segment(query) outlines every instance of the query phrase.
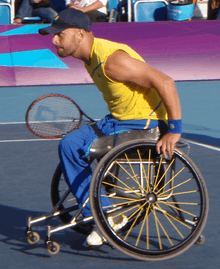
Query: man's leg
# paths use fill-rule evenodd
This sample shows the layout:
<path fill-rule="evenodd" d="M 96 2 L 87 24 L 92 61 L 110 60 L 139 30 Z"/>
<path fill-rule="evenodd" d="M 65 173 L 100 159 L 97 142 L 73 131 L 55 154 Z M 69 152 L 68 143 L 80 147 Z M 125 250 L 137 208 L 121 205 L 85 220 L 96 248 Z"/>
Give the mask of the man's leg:
<path fill-rule="evenodd" d="M 45 8 L 46 7 L 39 7 L 41 8 L 33 9 L 32 14 L 32 16 L 37 16 L 45 20 L 50 23 L 52 23 L 54 19 L 55 19 L 58 14 L 56 11 L 49 7 Z"/>
<path fill-rule="evenodd" d="M 31 16 L 33 8 L 32 7 L 30 4 L 29 0 L 23 0 L 19 8 L 15 17 L 15 19 L 19 18 L 21 21 L 22 23 L 23 18 L 27 16 Z"/>
<path fill-rule="evenodd" d="M 72 193 L 73 193 L 76 198 L 79 205 L 82 205 L 89 195 L 89 188 L 92 176 L 92 170 L 88 161 L 87 154 L 87 150 L 89 146 L 97 137 L 93 130 L 90 126 L 86 125 L 66 135 L 61 141 L 59 147 L 59 152 L 62 170 Z M 85 217 L 91 216 L 90 208 L 88 204 L 82 213 Z M 106 205 L 110 205 L 109 201 L 106 197 L 103 201 Z"/>
<path fill-rule="evenodd" d="M 218 12 L 216 16 L 216 20 L 220 20 L 220 6 L 218 9 Z"/>
<path fill-rule="evenodd" d="M 92 176 L 92 171 L 88 162 L 87 156 L 87 152 L 88 148 L 91 144 L 97 137 L 93 130 L 90 126 L 86 125 L 65 136 L 61 141 L 59 148 L 60 157 L 62 169 L 67 182 L 70 188 L 77 200 L 79 204 L 82 204 L 89 195 L 89 187 Z M 104 119 L 100 120 L 97 124 L 98 128 L 106 135 L 112 134 L 115 132 L 122 132 L 134 129 L 143 129 L 146 125 L 146 120 L 133 121 L 124 121 L 120 122 L 114 119 L 113 119 L 111 115 L 107 115 Z M 102 245 L 104 240 L 97 230 L 94 229 L 92 233 L 87 237 L 87 245 Z M 127 221 L 124 215 L 122 219 L 115 227 L 115 223 L 110 223 L 110 225 L 116 229 L 119 227 L 124 226 Z M 91 215 L 89 205 L 82 212 L 85 217 Z M 101 197 L 103 198 L 102 205 L 107 206 L 111 205 L 109 199 Z"/>
<path fill-rule="evenodd" d="M 90 19 L 90 21 L 94 23 L 95 22 L 107 22 L 107 15 L 96 10 L 92 10 L 94 11 L 87 12 L 86 14 Z"/>

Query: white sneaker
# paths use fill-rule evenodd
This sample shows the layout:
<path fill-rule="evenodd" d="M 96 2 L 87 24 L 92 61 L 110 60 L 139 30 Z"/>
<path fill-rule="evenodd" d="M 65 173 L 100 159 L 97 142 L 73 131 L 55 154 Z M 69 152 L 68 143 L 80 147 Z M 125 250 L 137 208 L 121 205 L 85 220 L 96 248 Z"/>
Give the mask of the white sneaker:
<path fill-rule="evenodd" d="M 86 245 L 89 246 L 101 246 L 106 240 L 101 234 L 95 225 L 92 231 L 88 236 L 86 240 Z M 121 215 L 116 222 L 113 221 L 113 217 L 108 217 L 108 221 L 110 225 L 116 232 L 126 225 L 127 221 L 128 223 L 128 219 L 125 215 Z"/>
<path fill-rule="evenodd" d="M 108 217 L 108 221 L 110 225 L 113 229 L 113 230 L 117 232 L 119 230 L 127 224 L 128 220 L 127 216 L 123 215 L 122 214 L 119 218 L 118 216 L 118 219 L 113 221 L 114 218 L 112 217 Z"/>
<path fill-rule="evenodd" d="M 104 237 L 100 235 L 100 233 L 97 228 L 95 225 L 91 233 L 87 236 L 86 241 L 86 245 L 89 246 L 101 246 L 105 240 L 105 238 Z"/>

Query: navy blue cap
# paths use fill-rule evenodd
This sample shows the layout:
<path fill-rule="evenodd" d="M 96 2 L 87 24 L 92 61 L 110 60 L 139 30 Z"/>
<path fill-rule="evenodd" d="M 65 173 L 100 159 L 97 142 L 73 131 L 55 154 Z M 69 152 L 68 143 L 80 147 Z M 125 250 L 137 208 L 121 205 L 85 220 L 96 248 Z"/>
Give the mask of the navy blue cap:
<path fill-rule="evenodd" d="M 76 28 L 83 29 L 89 32 L 91 31 L 91 26 L 92 24 L 89 18 L 85 13 L 80 10 L 72 8 L 71 8 L 61 11 L 52 23 L 52 25 L 44 28 L 39 29 L 39 33 L 42 35 L 55 34 L 57 34 L 66 29 L 71 28 Z"/>

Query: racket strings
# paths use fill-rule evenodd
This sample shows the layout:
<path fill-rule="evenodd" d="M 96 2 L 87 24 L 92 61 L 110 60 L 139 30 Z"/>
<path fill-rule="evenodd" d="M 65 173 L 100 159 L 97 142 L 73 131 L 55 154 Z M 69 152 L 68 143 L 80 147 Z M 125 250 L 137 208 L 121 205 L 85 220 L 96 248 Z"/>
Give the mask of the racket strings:
<path fill-rule="evenodd" d="M 81 114 L 77 106 L 70 100 L 66 98 L 55 96 L 54 97 L 50 96 L 50 97 L 42 99 L 34 104 L 31 108 L 28 114 L 28 124 L 30 129 L 37 135 L 43 137 L 59 137 L 77 128 L 80 123 L 81 118 Z"/>

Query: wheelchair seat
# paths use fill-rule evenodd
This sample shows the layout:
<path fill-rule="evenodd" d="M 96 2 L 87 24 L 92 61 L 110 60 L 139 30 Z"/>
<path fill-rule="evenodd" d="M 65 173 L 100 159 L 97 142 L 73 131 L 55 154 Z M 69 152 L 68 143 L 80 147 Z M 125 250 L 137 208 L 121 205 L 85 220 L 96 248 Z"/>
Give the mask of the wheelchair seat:
<path fill-rule="evenodd" d="M 116 137 L 113 133 L 113 135 L 99 137 L 99 139 L 95 140 L 91 146 L 90 149 L 89 156 L 90 160 L 94 160 L 94 159 L 102 157 L 104 155 L 117 145 L 121 144 L 125 142 L 134 140 L 139 139 L 145 139 L 148 141 L 156 142 L 167 130 L 166 127 L 155 127 L 155 128 L 144 130 L 133 130 L 121 133 L 116 134 Z"/>

